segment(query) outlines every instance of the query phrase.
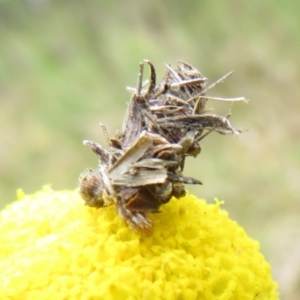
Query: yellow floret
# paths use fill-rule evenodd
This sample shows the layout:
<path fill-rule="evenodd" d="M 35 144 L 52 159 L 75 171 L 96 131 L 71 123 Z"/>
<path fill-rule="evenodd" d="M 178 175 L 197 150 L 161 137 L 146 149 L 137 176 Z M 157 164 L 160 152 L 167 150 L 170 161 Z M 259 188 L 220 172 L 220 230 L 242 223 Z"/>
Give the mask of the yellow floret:
<path fill-rule="evenodd" d="M 278 299 L 277 285 L 272 278 L 269 265 L 259 251 L 259 244 L 248 237 L 245 232 L 220 209 L 221 202 L 209 204 L 190 195 L 179 200 L 173 199 L 161 208 L 162 212 L 151 216 L 154 226 L 154 233 L 151 237 L 142 236 L 132 230 L 118 217 L 114 206 L 98 209 L 86 207 L 76 191 L 53 191 L 48 187 L 35 194 L 26 196 L 22 192 L 18 192 L 19 200 L 3 210 L 0 216 L 0 299 L 24 300 L 47 299 L 64 300 L 129 299 L 176 299 L 189 300 L 196 299 L 211 300 Z"/>

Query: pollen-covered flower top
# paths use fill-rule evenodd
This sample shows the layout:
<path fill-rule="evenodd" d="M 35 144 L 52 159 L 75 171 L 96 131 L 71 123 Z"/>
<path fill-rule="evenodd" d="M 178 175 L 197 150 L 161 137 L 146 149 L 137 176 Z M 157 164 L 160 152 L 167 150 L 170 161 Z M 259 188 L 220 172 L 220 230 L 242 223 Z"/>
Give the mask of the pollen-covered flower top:
<path fill-rule="evenodd" d="M 209 299 L 213 300 L 246 299 L 278 299 L 277 285 L 272 279 L 269 265 L 259 251 L 259 244 L 248 237 L 245 232 L 220 209 L 220 202 L 208 205 L 203 201 L 189 195 L 179 200 L 173 200 L 162 208 L 163 213 L 150 216 L 155 226 L 153 236 L 148 237 L 137 234 L 118 217 L 114 206 L 97 210 L 84 206 L 76 192 L 68 191 L 56 192 L 46 188 L 35 194 L 27 196 L 19 192 L 19 200 L 3 210 L 0 216 L 0 299 L 44 299 L 77 299 Z"/>

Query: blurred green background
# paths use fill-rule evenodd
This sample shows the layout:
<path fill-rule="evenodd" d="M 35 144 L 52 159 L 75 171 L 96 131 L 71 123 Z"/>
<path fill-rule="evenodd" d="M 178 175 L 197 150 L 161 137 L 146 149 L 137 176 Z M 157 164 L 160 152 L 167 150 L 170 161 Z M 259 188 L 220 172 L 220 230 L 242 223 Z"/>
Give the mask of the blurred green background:
<path fill-rule="evenodd" d="M 190 158 L 187 165 L 186 175 L 194 176 L 203 181 L 204 185 L 199 187 L 187 187 L 189 191 L 212 203 L 215 196 L 225 201 L 224 209 L 255 239 L 260 240 L 262 251 L 272 266 L 274 277 L 279 284 L 282 299 L 300 299 L 300 107 L 299 95 L 300 69 L 300 2 L 292 0 L 254 0 L 250 1 L 230 0 L 181 1 L 177 0 L 151 1 L 132 0 L 118 1 L 100 1 L 16 0 L 0 2 L 0 207 L 14 200 L 16 189 L 21 188 L 30 194 L 49 182 L 55 189 L 72 189 L 76 187 L 78 174 L 87 167 L 97 167 L 96 158 L 89 149 L 82 145 L 82 139 L 91 139 L 105 144 L 98 122 L 106 124 L 110 136 L 121 127 L 123 115 L 130 96 L 124 87 L 136 85 L 139 62 L 146 57 L 156 65 L 159 80 L 165 74 L 165 62 L 175 65 L 177 59 L 183 60 L 193 65 L 213 82 L 230 70 L 234 70 L 236 74 L 209 92 L 211 96 L 244 96 L 250 100 L 249 104 L 238 103 L 233 105 L 212 102 L 207 105 L 223 115 L 232 112 L 231 122 L 237 128 L 249 128 L 248 132 L 237 137 L 212 134 L 202 142 L 202 154 L 195 160 Z"/>

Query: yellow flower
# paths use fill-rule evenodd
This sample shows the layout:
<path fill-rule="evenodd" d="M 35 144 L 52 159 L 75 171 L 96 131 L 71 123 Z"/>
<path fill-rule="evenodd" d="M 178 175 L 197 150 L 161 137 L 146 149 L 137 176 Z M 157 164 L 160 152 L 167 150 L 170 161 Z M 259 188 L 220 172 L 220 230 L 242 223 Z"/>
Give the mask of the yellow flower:
<path fill-rule="evenodd" d="M 35 194 L 27 196 L 19 191 L 19 200 L 3 210 L 0 216 L 0 299 L 27 300 L 94 299 L 205 299 L 217 300 L 242 299 L 278 299 L 277 285 L 272 278 L 269 265 L 259 251 L 259 244 L 248 237 L 245 232 L 220 209 L 221 201 L 211 205 L 190 195 L 178 200 L 174 199 L 161 208 L 162 213 L 151 216 L 154 226 L 154 233 L 151 237 L 142 236 L 132 230 L 118 217 L 114 206 L 98 209 L 86 207 L 75 191 L 54 191 L 49 188 L 45 188 Z"/>

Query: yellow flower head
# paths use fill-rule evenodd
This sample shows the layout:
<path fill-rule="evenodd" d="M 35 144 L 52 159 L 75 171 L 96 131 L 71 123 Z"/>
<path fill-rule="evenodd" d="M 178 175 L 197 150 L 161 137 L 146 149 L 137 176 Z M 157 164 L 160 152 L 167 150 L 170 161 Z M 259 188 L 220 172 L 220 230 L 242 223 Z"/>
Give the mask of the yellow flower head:
<path fill-rule="evenodd" d="M 248 237 L 245 232 L 220 209 L 221 201 L 211 205 L 190 195 L 178 200 L 172 200 L 161 208 L 163 213 L 150 216 L 155 226 L 153 236 L 146 237 L 132 231 L 117 215 L 113 206 L 97 210 L 83 205 L 83 200 L 73 191 L 55 192 L 48 188 L 27 197 L 19 191 L 19 200 L 2 211 L 0 218 L 0 299 L 24 300 L 97 299 L 209 299 L 213 300 L 246 299 L 278 299 L 277 286 L 272 279 L 269 265 L 259 251 L 259 244 Z"/>

